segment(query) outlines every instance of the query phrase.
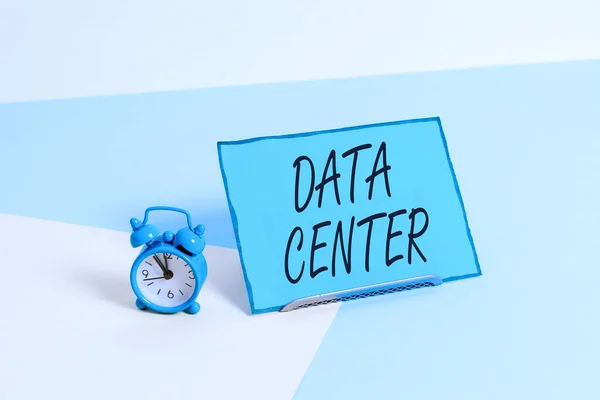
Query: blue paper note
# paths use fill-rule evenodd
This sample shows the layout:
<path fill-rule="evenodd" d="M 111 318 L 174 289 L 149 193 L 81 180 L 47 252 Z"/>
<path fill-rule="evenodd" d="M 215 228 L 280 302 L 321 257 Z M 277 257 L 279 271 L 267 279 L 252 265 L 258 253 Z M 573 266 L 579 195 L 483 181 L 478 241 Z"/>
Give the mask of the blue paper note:
<path fill-rule="evenodd" d="M 462 200 L 439 118 L 427 118 L 314 132 L 218 143 L 219 159 L 251 306 L 252 313 L 276 311 L 295 300 L 311 296 L 432 274 L 446 281 L 477 276 L 481 273 Z"/>

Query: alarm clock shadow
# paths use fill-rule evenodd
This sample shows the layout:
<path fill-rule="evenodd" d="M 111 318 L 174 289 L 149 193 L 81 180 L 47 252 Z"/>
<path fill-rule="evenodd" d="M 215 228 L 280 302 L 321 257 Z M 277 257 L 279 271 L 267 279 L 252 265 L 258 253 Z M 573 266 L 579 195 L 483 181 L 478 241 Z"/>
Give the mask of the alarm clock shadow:
<path fill-rule="evenodd" d="M 118 273 L 114 271 L 104 271 L 94 268 L 82 268 L 76 276 L 77 284 L 81 285 L 87 289 L 87 293 L 92 296 L 97 300 L 121 307 L 138 310 L 135 306 L 135 296 L 133 296 L 129 282 L 129 272 L 126 268 L 123 273 Z"/>

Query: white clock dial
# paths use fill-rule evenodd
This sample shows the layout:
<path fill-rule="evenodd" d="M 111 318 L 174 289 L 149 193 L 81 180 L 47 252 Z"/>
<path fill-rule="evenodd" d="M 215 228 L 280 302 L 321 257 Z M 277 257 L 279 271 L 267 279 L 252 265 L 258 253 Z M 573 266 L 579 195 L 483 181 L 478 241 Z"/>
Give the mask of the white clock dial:
<path fill-rule="evenodd" d="M 145 298 L 154 304 L 164 307 L 175 307 L 187 302 L 195 291 L 196 281 L 194 274 L 187 261 L 173 254 L 167 253 L 157 253 L 149 256 L 140 263 L 136 276 L 138 288 Z"/>

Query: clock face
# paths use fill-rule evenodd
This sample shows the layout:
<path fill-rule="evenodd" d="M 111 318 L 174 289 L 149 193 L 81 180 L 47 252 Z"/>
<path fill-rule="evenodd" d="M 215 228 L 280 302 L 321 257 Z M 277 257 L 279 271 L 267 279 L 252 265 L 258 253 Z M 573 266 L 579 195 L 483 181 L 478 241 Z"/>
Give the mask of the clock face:
<path fill-rule="evenodd" d="M 157 253 L 149 256 L 142 261 L 139 266 L 136 273 L 136 281 L 141 294 L 148 300 L 154 304 L 164 307 L 175 307 L 184 304 L 190 299 L 194 292 L 196 285 L 196 280 L 194 274 L 187 261 L 173 254 L 167 253 Z"/>

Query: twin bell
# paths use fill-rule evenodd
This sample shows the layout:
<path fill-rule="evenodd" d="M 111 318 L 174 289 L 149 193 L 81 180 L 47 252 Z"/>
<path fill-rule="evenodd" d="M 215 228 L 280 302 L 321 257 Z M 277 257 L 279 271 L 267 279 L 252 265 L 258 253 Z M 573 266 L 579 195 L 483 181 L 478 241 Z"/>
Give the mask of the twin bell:
<path fill-rule="evenodd" d="M 204 250 L 206 242 L 204 236 L 205 226 L 201 224 L 192 229 L 191 226 L 183 227 L 175 234 L 171 231 L 165 231 L 162 235 L 163 242 L 170 244 L 187 255 L 193 257 L 199 254 Z M 156 226 L 142 223 L 138 218 L 130 218 L 130 224 L 133 230 L 130 236 L 131 247 L 136 248 L 145 244 L 148 246 L 160 238 L 160 231 Z"/>

